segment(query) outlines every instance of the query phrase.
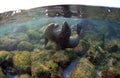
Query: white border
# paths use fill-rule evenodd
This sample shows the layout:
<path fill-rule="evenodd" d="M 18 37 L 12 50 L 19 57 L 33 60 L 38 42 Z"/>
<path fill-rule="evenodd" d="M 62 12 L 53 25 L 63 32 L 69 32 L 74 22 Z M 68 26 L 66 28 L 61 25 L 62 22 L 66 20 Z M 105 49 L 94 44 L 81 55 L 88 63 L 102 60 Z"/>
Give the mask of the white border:
<path fill-rule="evenodd" d="M 115 7 L 120 8 L 120 0 L 0 0 L 0 12 L 3 12 L 13 10 L 24 9 L 28 9 L 38 7 L 47 6 L 54 5 L 67 4 L 72 5 L 70 4 L 75 5 L 85 5 L 100 6 Z"/>

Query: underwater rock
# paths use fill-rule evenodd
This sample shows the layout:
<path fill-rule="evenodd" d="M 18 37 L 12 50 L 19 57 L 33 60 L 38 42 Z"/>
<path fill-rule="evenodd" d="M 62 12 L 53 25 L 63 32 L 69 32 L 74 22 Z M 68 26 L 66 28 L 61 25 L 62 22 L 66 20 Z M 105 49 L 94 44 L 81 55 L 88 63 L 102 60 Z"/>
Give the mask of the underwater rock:
<path fill-rule="evenodd" d="M 13 60 L 12 62 L 13 54 L 7 51 L 0 51 L 0 65 L 3 69 L 7 69 L 8 67 L 12 67 L 13 65 Z"/>
<path fill-rule="evenodd" d="M 0 64 L 5 61 L 7 61 L 11 59 L 12 59 L 13 55 L 13 54 L 7 51 L 0 51 Z"/>
<path fill-rule="evenodd" d="M 17 45 L 17 49 L 21 51 L 25 50 L 24 51 L 26 50 L 27 51 L 32 51 L 34 47 L 32 44 L 32 43 L 26 41 L 22 41 Z"/>
<path fill-rule="evenodd" d="M 1 38 L 0 39 L 0 50 L 6 50 L 11 51 L 16 50 L 17 46 L 19 42 L 18 40 L 9 38 L 7 37 L 3 37 Z"/>
<path fill-rule="evenodd" d="M 20 26 L 13 29 L 14 34 L 15 33 L 26 33 L 29 28 L 25 26 Z"/>
<path fill-rule="evenodd" d="M 29 75 L 27 74 L 23 74 L 18 77 L 19 78 L 33 78 Z"/>
<path fill-rule="evenodd" d="M 15 39 L 21 41 L 29 41 L 29 39 L 27 35 L 28 34 L 22 33 L 13 33 L 15 34 L 11 34 L 7 36 L 13 39 Z"/>
<path fill-rule="evenodd" d="M 100 78 L 120 78 L 120 68 L 118 67 L 108 67 L 108 69 L 103 69 L 101 72 Z"/>
<path fill-rule="evenodd" d="M 64 51 L 60 51 L 59 53 L 59 51 L 55 53 L 54 54 L 52 57 L 54 62 L 56 63 L 63 68 L 67 66 L 68 62 L 70 62 L 72 60 L 70 59 L 69 58 L 67 54 L 66 55 Z"/>
<path fill-rule="evenodd" d="M 111 54 L 112 59 L 109 61 L 111 63 L 108 63 L 112 65 L 110 66 L 120 66 L 120 52 L 116 52 Z"/>
<path fill-rule="evenodd" d="M 59 69 L 58 68 L 58 64 L 54 62 L 52 58 L 50 57 L 55 53 L 45 50 L 44 50 L 37 52 L 33 52 L 31 55 L 31 62 L 32 60 L 31 68 L 32 76 L 33 78 L 37 77 L 46 78 L 59 78 L 55 76 L 58 76 L 57 73 L 57 72 Z"/>
<path fill-rule="evenodd" d="M 27 31 L 27 34 L 30 40 L 30 41 L 34 42 L 38 42 L 40 39 L 41 38 L 40 33 L 32 29 L 31 29 Z"/>
<path fill-rule="evenodd" d="M 120 61 L 120 52 L 114 52 L 116 53 L 112 53 L 111 56 L 117 60 Z"/>
<path fill-rule="evenodd" d="M 120 43 L 116 40 L 110 40 L 106 45 L 106 50 L 111 53 L 113 52 L 117 52 L 119 48 L 118 43 Z"/>
<path fill-rule="evenodd" d="M 56 51 L 44 50 L 40 50 L 42 51 L 32 52 L 31 57 L 31 62 L 32 60 L 31 67 L 32 76 L 33 78 L 35 77 L 39 77 L 44 78 L 42 77 L 49 78 L 61 78 L 63 73 L 64 68 L 68 66 L 71 61 L 76 58 L 76 55 L 72 52 L 60 51 L 54 52 Z"/>
<path fill-rule="evenodd" d="M 96 45 L 90 44 L 90 46 L 85 56 L 87 56 L 85 57 L 89 59 L 89 62 L 90 60 L 93 64 L 97 65 L 100 65 L 102 61 L 109 56 L 109 53 L 108 52 L 103 50 L 101 47 Z M 101 60 L 102 58 L 103 60 Z"/>
<path fill-rule="evenodd" d="M 81 39 L 79 42 L 79 44 L 72 50 L 76 53 L 77 53 L 78 56 L 84 56 L 87 52 L 90 46 L 88 42 L 85 40 Z"/>
<path fill-rule="evenodd" d="M 70 76 L 70 78 L 91 78 L 95 76 L 95 68 L 93 64 L 88 60 L 85 58 L 80 58 L 78 61 L 78 62 L 76 66 L 72 72 Z"/>
<path fill-rule="evenodd" d="M 13 62 L 14 66 L 17 71 L 18 74 L 23 73 L 31 73 L 31 60 L 30 59 L 31 53 L 26 51 L 20 51 L 22 52 L 15 53 L 15 55 L 13 57 Z"/>
<path fill-rule="evenodd" d="M 6 78 L 6 77 L 2 71 L 1 66 L 0 68 L 0 78 Z"/>
<path fill-rule="evenodd" d="M 50 74 L 47 67 L 41 63 L 36 61 L 34 62 L 32 62 L 31 70 L 32 76 L 32 78 L 37 78 L 42 77 L 43 78 L 44 77 L 49 78 L 50 76 Z"/>

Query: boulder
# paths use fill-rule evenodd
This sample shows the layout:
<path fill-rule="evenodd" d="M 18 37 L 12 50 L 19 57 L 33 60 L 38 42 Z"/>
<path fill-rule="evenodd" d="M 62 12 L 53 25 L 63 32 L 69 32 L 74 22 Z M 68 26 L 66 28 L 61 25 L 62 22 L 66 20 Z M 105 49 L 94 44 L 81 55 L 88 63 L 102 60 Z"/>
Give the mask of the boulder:
<path fill-rule="evenodd" d="M 88 59 L 84 58 L 80 58 L 78 61 L 77 65 L 76 66 L 72 72 L 70 76 L 70 78 L 91 78 L 95 76 L 95 67 L 94 66 Z"/>
<path fill-rule="evenodd" d="M 4 50 L 11 51 L 16 50 L 17 46 L 17 44 L 20 42 L 18 40 L 9 38 L 7 37 L 1 37 L 0 40 L 0 50 Z"/>
<path fill-rule="evenodd" d="M 0 69 L 0 78 L 6 78 L 6 77 L 2 71 L 1 67 Z"/>
<path fill-rule="evenodd" d="M 17 49 L 21 51 L 25 50 L 28 51 L 32 51 L 34 47 L 32 44 L 32 43 L 26 41 L 22 41 L 17 45 Z"/>

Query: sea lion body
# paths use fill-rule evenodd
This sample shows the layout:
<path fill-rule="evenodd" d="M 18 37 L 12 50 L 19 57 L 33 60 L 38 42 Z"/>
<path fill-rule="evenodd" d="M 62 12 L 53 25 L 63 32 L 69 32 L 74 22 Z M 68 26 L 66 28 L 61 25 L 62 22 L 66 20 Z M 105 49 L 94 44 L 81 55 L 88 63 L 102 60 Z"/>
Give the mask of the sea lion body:
<path fill-rule="evenodd" d="M 68 24 L 66 23 L 68 22 L 63 22 L 62 27 L 62 29 L 58 35 L 58 41 L 61 49 L 65 49 L 69 43 L 69 38 L 71 34 L 71 30 Z"/>
<path fill-rule="evenodd" d="M 58 24 L 52 23 L 50 23 L 46 29 L 44 35 L 45 42 L 45 46 L 46 46 L 49 40 L 50 40 L 56 43 L 57 45 L 57 33 L 54 32 L 54 31 L 58 26 Z"/>

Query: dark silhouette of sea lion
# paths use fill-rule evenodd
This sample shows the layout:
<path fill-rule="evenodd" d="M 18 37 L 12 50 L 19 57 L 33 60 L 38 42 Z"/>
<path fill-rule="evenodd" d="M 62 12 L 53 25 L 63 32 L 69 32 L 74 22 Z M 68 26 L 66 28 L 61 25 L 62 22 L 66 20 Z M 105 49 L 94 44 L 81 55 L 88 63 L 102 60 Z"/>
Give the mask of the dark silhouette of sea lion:
<path fill-rule="evenodd" d="M 69 26 L 66 21 L 64 22 L 63 22 L 61 31 L 59 32 L 54 32 L 55 28 L 59 26 L 58 25 L 53 23 L 49 24 L 46 30 L 45 31 L 44 38 L 45 36 L 45 47 L 48 42 L 48 40 L 50 40 L 56 43 L 57 47 L 57 51 L 58 50 L 62 49 L 63 50 L 67 48 L 72 48 L 76 47 L 79 43 L 80 37 L 82 30 L 81 32 L 82 29 L 80 25 L 77 25 L 77 34 L 73 36 L 71 36 L 71 30 Z"/>
<path fill-rule="evenodd" d="M 58 39 L 61 49 L 63 49 L 63 50 L 67 48 L 72 48 L 76 47 L 79 43 L 80 37 L 82 30 L 81 26 L 77 24 L 77 34 L 72 36 L 71 35 L 71 30 L 67 23 L 68 22 L 64 22 L 62 26 L 62 29 L 59 35 L 58 34 Z"/>
<path fill-rule="evenodd" d="M 71 35 L 71 30 L 69 26 L 65 20 L 62 25 L 62 28 L 58 35 L 57 40 L 58 38 L 59 46 L 60 49 L 65 49 L 69 43 L 69 38 Z"/>

